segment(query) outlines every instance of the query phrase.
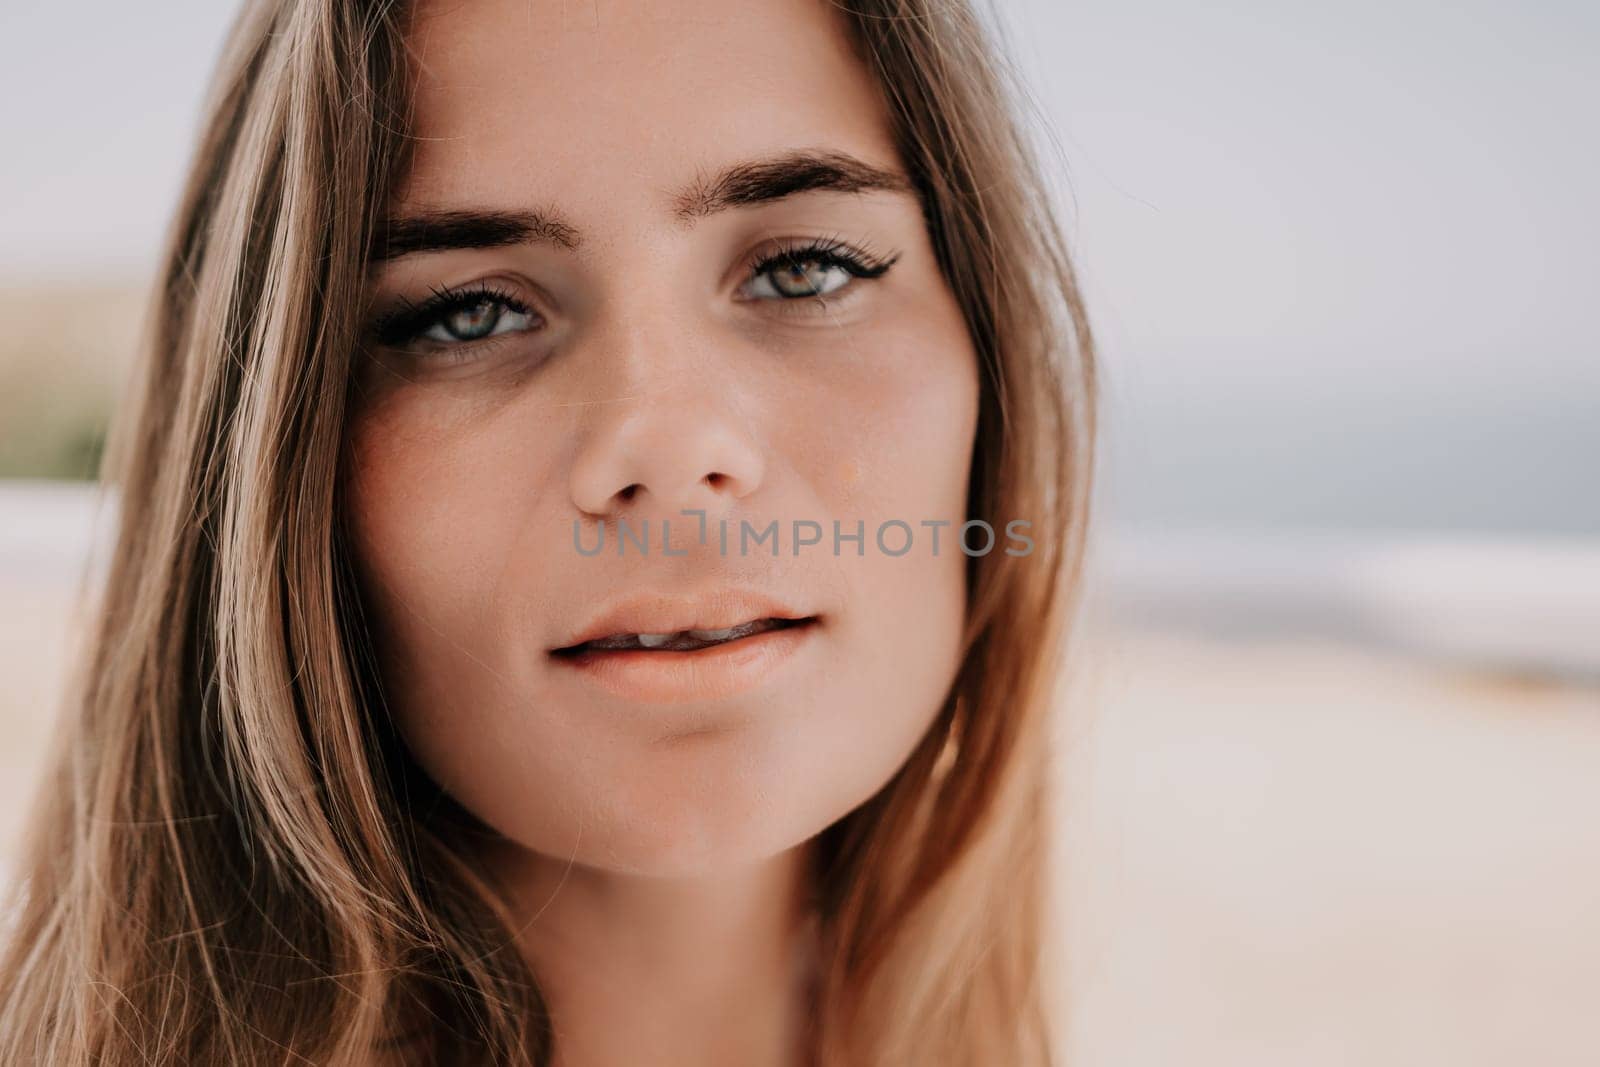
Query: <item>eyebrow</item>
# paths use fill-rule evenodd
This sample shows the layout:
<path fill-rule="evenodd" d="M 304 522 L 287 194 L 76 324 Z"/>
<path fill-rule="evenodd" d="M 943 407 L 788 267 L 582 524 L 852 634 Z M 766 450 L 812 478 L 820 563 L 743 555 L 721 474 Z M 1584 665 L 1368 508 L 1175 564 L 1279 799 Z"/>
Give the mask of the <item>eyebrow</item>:
<path fill-rule="evenodd" d="M 754 205 L 809 191 L 827 190 L 851 193 L 912 191 L 911 182 L 900 173 L 875 166 L 845 153 L 798 151 L 771 158 L 734 164 L 708 180 L 702 180 L 674 198 L 675 213 L 680 220 L 691 221 L 730 208 Z"/>
<path fill-rule="evenodd" d="M 735 163 L 708 177 L 701 177 L 671 199 L 674 217 L 686 224 L 727 209 L 757 205 L 812 191 L 911 193 L 915 187 L 903 174 L 871 164 L 843 152 L 796 151 L 773 157 Z M 580 231 L 554 211 L 540 209 L 511 211 L 467 209 L 425 212 L 384 220 L 371 255 L 375 263 L 427 252 L 491 248 L 526 243 L 546 243 L 574 251 L 581 243 Z"/>
<path fill-rule="evenodd" d="M 481 249 L 533 242 L 554 244 L 569 249 L 577 248 L 579 240 L 576 230 L 552 213 L 536 211 L 450 210 L 429 212 L 385 220 L 379 231 L 372 253 L 372 260 L 380 262 L 414 254 L 460 249 Z"/>

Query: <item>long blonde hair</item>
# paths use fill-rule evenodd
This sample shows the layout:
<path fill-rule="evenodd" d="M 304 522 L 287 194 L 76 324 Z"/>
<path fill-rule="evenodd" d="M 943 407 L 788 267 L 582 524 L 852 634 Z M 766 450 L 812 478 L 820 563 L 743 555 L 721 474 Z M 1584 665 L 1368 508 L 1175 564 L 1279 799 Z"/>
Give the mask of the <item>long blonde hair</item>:
<path fill-rule="evenodd" d="M 389 1 L 252 0 L 232 31 L 153 301 L 138 384 L 115 428 L 104 478 L 120 497 L 117 535 L 51 768 L 38 801 L 0 973 L 0 1062 L 79 1064 L 369 1064 L 409 1029 L 434 1063 L 549 1064 L 553 1051 L 543 998 L 507 931 L 505 911 L 451 836 L 409 801 L 424 784 L 385 714 L 340 519 L 342 446 L 366 255 L 405 154 L 409 85 L 401 10 Z M 903 767 L 874 797 L 821 834 L 816 875 L 825 946 L 813 1035 L 823 1064 L 1042 1065 L 1055 1062 L 1041 987 L 1047 887 L 1049 712 L 1082 557 L 1094 433 L 1091 338 L 1057 222 L 994 45 L 966 0 L 850 0 L 834 4 L 888 100 L 904 162 L 918 186 L 933 243 L 978 350 L 983 380 L 968 515 L 994 523 L 1031 519 L 1032 554 L 971 557 L 965 657 L 944 709 Z"/>

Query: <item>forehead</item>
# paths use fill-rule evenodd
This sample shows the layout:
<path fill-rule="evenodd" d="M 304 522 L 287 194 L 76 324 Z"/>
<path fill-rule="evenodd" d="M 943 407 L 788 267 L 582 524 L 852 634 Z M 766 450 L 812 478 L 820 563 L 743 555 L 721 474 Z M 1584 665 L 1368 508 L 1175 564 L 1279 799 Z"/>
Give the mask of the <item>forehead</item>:
<path fill-rule="evenodd" d="M 413 158 L 400 200 L 419 204 L 494 203 L 533 198 L 571 209 L 667 211 L 671 194 L 720 164 L 802 147 L 839 150 L 887 167 L 896 163 L 886 110 L 871 75 L 852 49 L 842 17 L 824 0 L 625 0 L 454 0 L 416 5 L 406 34 L 416 77 Z"/>

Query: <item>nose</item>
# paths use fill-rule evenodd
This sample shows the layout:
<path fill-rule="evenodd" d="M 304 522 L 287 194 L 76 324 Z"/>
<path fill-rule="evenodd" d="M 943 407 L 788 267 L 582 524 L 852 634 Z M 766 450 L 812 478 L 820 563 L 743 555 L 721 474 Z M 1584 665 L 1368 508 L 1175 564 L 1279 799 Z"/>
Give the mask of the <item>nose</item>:
<path fill-rule="evenodd" d="M 669 385 L 642 386 L 636 395 L 608 398 L 590 406 L 581 445 L 571 471 L 572 503 L 587 517 L 617 519 L 627 514 L 637 518 L 647 508 L 670 520 L 684 509 L 702 509 L 711 517 L 719 516 L 760 485 L 765 471 L 759 447 L 747 431 L 721 377 L 683 369 Z"/>

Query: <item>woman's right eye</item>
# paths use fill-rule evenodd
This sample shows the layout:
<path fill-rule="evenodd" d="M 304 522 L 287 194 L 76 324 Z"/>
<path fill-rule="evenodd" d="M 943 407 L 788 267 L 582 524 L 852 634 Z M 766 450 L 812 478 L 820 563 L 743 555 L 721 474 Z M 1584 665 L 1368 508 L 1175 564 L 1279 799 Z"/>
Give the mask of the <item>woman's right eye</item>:
<path fill-rule="evenodd" d="M 420 334 L 424 339 L 444 343 L 473 341 L 497 334 L 527 329 L 531 318 L 528 313 L 516 310 L 499 300 L 487 299 L 439 316 L 435 323 Z"/>
<path fill-rule="evenodd" d="M 464 291 L 442 291 L 420 304 L 404 303 L 401 308 L 383 317 L 373 328 L 378 340 L 387 347 L 401 349 L 419 346 L 427 350 L 462 348 L 497 336 L 526 332 L 538 327 L 538 316 L 513 295 L 482 287 Z"/>

